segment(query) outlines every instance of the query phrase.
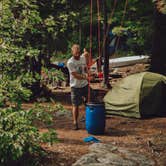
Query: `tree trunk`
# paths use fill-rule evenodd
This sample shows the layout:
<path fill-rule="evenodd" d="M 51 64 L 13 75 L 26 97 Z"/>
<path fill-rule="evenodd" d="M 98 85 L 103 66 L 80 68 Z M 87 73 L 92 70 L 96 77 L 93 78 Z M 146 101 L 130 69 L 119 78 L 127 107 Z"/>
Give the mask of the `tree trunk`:
<path fill-rule="evenodd" d="M 103 52 L 104 64 L 103 68 L 104 66 L 103 70 L 104 74 L 103 86 L 107 88 L 111 87 L 110 86 L 109 81 L 109 60 L 108 45 L 108 36 L 106 36 L 107 34 L 106 35 L 108 25 L 107 20 L 107 11 L 106 4 L 106 0 L 104 0 L 103 3 L 104 20 L 103 30 L 104 32 L 104 36 L 103 34 L 104 38 L 104 45 Z"/>
<path fill-rule="evenodd" d="M 41 74 L 41 66 L 42 68 L 41 59 L 42 55 L 40 54 L 37 59 L 34 57 L 32 57 L 30 65 L 30 69 L 33 74 L 33 78 L 35 78 L 36 74 L 42 75 Z M 39 79 L 34 82 L 32 84 L 30 88 L 33 94 L 32 98 L 35 98 L 40 95 L 41 92 L 40 79 Z"/>
<path fill-rule="evenodd" d="M 166 14 L 162 14 L 158 9 L 156 5 L 155 10 L 155 26 L 154 33 L 153 46 L 152 50 L 151 65 L 151 71 L 156 73 L 163 74 L 165 75 L 166 73 L 166 40 Z"/>

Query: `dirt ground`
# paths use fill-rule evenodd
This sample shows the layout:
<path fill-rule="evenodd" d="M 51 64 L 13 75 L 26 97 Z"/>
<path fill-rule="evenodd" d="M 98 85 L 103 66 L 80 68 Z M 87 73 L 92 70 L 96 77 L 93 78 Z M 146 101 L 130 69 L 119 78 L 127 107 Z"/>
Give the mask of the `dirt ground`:
<path fill-rule="evenodd" d="M 149 157 L 156 161 L 156 165 L 165 166 L 166 164 L 166 159 L 165 155 L 166 151 L 166 118 L 137 119 L 121 117 L 116 116 L 106 117 L 106 126 L 104 135 L 96 135 L 94 136 L 103 143 L 111 143 L 115 145 L 128 148 L 135 152 L 144 154 Z M 80 129 L 77 131 L 72 130 L 72 117 L 67 118 L 62 116 L 54 119 L 54 123 L 53 128 L 55 128 L 59 138 L 59 142 L 53 145 L 54 146 L 43 145 L 44 148 L 50 152 L 48 159 L 43 162 L 43 165 L 52 166 L 70 166 L 78 159 L 84 154 L 88 153 L 88 148 L 91 143 L 86 143 L 82 140 L 89 136 L 85 128 L 85 122 L 80 122 L 79 125 Z M 72 111 L 71 103 L 67 101 L 69 101 L 70 95 L 68 89 L 66 90 L 61 89 L 61 90 L 54 92 L 57 96 L 55 100 L 61 102 L 65 109 Z M 121 71 L 127 75 L 134 70 L 128 68 Z M 85 114 L 83 106 L 80 112 L 80 117 Z M 140 71 L 140 66 L 136 66 L 136 70 Z M 100 88 L 98 83 L 95 88 Z M 114 79 L 114 84 L 116 81 Z"/>
<path fill-rule="evenodd" d="M 127 118 L 115 116 L 111 116 L 106 118 L 106 126 L 104 135 L 93 135 L 103 143 L 111 143 L 117 146 L 129 148 L 135 152 L 144 154 L 148 156 L 156 161 L 156 165 L 165 166 L 166 164 L 166 159 L 165 155 L 166 149 L 166 118 L 162 118 L 144 119 L 145 120 Z M 85 123 L 80 121 L 79 125 L 80 129 L 77 131 L 72 130 L 72 120 L 73 119 L 69 118 L 60 117 L 55 119 L 54 123 L 54 127 L 58 135 L 59 142 L 50 147 L 45 145 L 44 148 L 51 152 L 52 152 L 47 161 L 42 164 L 49 166 L 70 166 L 78 159 L 84 154 L 88 153 L 88 148 L 91 143 L 85 143 L 83 140 L 84 138 L 89 136 L 85 128 Z M 71 105 L 64 105 L 65 108 L 71 111 Z M 84 114 L 83 109 L 80 114 L 82 115 Z"/>

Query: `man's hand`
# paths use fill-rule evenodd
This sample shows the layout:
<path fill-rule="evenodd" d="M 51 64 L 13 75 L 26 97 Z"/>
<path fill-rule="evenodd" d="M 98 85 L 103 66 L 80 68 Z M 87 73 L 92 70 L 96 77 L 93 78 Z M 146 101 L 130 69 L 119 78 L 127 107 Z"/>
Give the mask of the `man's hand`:
<path fill-rule="evenodd" d="M 89 81 L 93 81 L 95 79 L 95 75 L 91 73 L 89 73 L 88 81 L 89 79 Z"/>
<path fill-rule="evenodd" d="M 76 79 L 83 80 L 87 80 L 88 79 L 88 75 L 86 74 L 79 74 L 76 72 L 72 72 L 72 74 Z"/>
<path fill-rule="evenodd" d="M 87 74 L 79 74 L 75 72 L 72 73 L 74 77 L 80 80 L 86 80 L 91 81 L 95 79 L 95 75 L 90 73 L 89 74 L 85 73 Z"/>

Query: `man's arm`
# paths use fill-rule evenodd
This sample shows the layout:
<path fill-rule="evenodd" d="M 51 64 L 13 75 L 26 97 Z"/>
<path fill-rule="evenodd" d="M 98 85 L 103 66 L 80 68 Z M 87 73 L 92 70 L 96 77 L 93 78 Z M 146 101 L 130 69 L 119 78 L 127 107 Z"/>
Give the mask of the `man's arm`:
<path fill-rule="evenodd" d="M 72 72 L 71 74 L 77 79 L 82 80 L 87 80 L 88 78 L 87 74 L 80 74 L 76 72 Z"/>

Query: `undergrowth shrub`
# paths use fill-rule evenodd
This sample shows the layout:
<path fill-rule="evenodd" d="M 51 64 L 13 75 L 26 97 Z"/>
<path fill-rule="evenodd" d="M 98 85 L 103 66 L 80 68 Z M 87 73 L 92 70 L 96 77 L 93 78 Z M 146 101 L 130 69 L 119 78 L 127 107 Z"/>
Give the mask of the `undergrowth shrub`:
<path fill-rule="evenodd" d="M 47 112 L 43 107 L 39 105 L 35 105 L 35 107 L 28 110 L 24 110 L 20 108 L 18 109 L 10 107 L 1 109 L 0 112 L 0 164 L 6 164 L 9 162 L 19 160 L 22 156 L 26 154 L 35 155 L 43 155 L 44 153 L 43 149 L 41 147 L 41 143 L 46 143 L 46 142 L 51 144 L 57 141 L 57 137 L 56 132 L 52 129 L 48 130 L 48 132 L 41 133 L 38 128 L 34 125 L 34 121 L 41 121 L 45 123 L 46 124 L 50 124 L 52 120 L 52 118 L 50 112 Z"/>

